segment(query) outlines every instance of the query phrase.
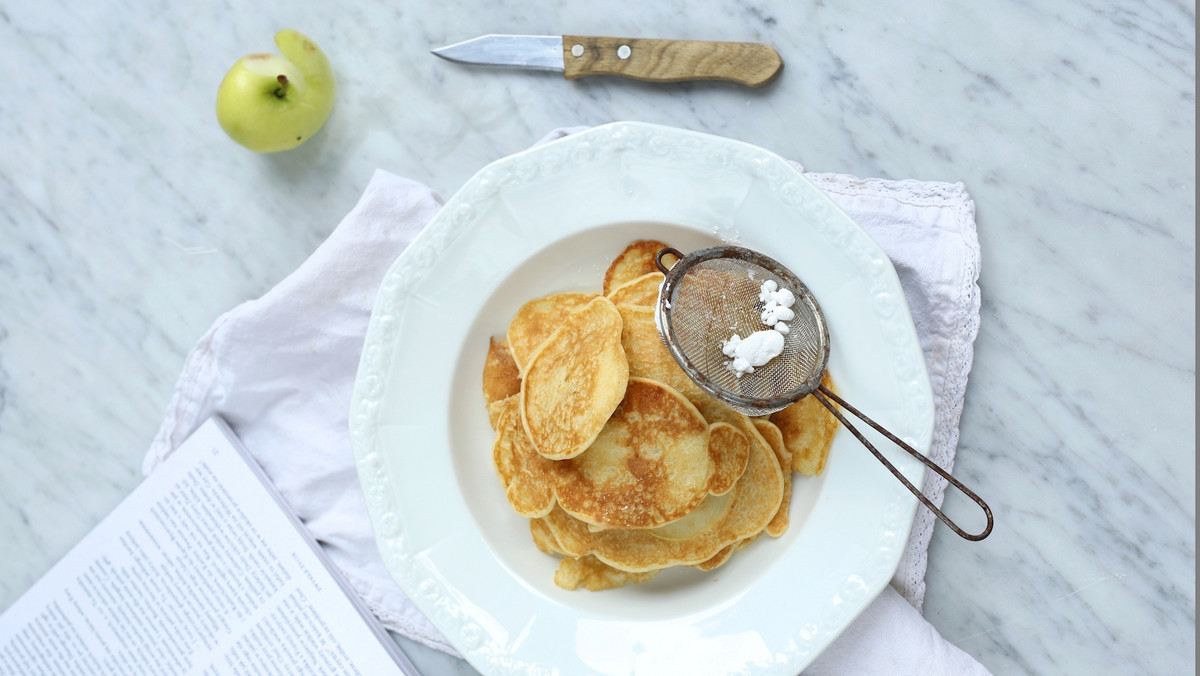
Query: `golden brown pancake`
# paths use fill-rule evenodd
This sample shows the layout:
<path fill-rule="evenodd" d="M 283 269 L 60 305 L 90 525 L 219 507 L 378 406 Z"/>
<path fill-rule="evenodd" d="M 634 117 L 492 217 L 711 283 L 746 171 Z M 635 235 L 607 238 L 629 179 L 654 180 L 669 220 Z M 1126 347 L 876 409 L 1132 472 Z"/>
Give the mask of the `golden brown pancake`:
<path fill-rule="evenodd" d="M 492 402 L 487 404 L 487 424 L 492 426 L 493 431 L 497 429 L 500 419 L 500 412 L 504 408 L 504 399 Z M 513 395 L 508 398 L 515 401 L 520 400 L 520 396 Z"/>
<path fill-rule="evenodd" d="M 708 424 L 691 403 L 675 390 L 657 382 L 638 378 L 629 378 L 624 397 L 592 444 L 579 456 L 553 463 L 553 481 L 559 505 L 569 514 L 587 523 L 612 528 L 649 528 L 680 519 L 693 511 L 709 491 L 715 468 L 710 456 Z M 732 479 L 722 476 L 720 480 L 732 483 Z"/>
<path fill-rule="evenodd" d="M 724 564 L 731 558 L 732 554 L 745 548 L 753 542 L 758 536 L 757 534 L 735 543 L 724 548 L 710 559 L 692 566 L 701 570 L 708 571 L 712 570 Z"/>
<path fill-rule="evenodd" d="M 611 529 L 592 533 L 585 524 L 558 508 L 551 509 L 544 519 L 563 550 L 570 556 L 584 556 L 591 553 L 610 566 L 632 572 L 642 572 L 677 565 L 695 565 L 711 559 L 725 547 L 756 535 L 765 528 L 775 514 L 782 499 L 782 478 L 778 463 L 771 452 L 762 445 L 752 443 L 747 468 L 731 493 L 732 499 L 728 512 L 711 527 L 687 539 L 673 540 L 657 537 L 641 529 Z"/>
<path fill-rule="evenodd" d="M 770 453 L 770 447 L 753 423 L 752 419 L 738 412 L 734 411 L 706 393 L 700 392 L 692 401 L 704 417 L 712 424 L 724 423 L 732 426 L 746 437 L 751 447 L 758 445 L 763 450 Z M 744 467 L 745 462 L 739 454 L 727 460 L 733 464 L 735 471 L 738 466 Z"/>
<path fill-rule="evenodd" d="M 731 557 L 735 547 L 735 543 L 722 548 L 718 553 L 706 560 L 696 564 L 691 564 L 692 567 L 705 571 L 710 571 L 726 563 Z"/>
<path fill-rule="evenodd" d="M 555 584 L 561 588 L 571 590 L 582 587 L 591 591 L 598 591 L 617 587 L 632 583 L 642 583 L 655 577 L 659 571 L 655 570 L 644 572 L 627 572 L 609 566 L 592 555 L 581 557 L 563 557 L 554 577 Z"/>
<path fill-rule="evenodd" d="M 496 426 L 496 410 L 495 403 L 519 393 L 520 389 L 519 371 L 509 351 L 507 341 L 490 338 L 488 351 L 483 371 L 483 393 L 489 413 L 489 421 L 494 430 Z"/>
<path fill-rule="evenodd" d="M 546 479 L 551 461 L 545 459 L 534 450 L 522 426 L 519 405 L 519 397 L 514 396 L 496 403 L 499 408 L 496 427 L 497 433 L 493 448 L 493 461 L 505 490 L 506 497 L 512 507 L 519 515 L 534 518 L 546 515 L 555 504 L 554 485 Z"/>
<path fill-rule="evenodd" d="M 611 293 L 618 287 L 641 276 L 658 271 L 655 261 L 658 252 L 665 248 L 669 248 L 667 244 L 653 240 L 639 240 L 631 243 L 613 260 L 606 272 L 603 283 L 603 292 L 606 296 Z M 676 258 L 671 256 L 664 259 L 664 263 L 669 266 Z"/>
<path fill-rule="evenodd" d="M 709 454 L 714 466 L 713 478 L 709 486 L 710 492 L 717 495 L 723 495 L 733 488 L 737 480 L 744 471 L 748 460 L 750 440 L 739 429 L 728 423 L 718 422 L 709 426 Z"/>
<path fill-rule="evenodd" d="M 623 304 L 654 307 L 657 303 L 659 290 L 666 277 L 661 272 L 655 271 L 629 281 L 617 287 L 606 295 L 617 305 Z"/>
<path fill-rule="evenodd" d="M 694 510 L 682 518 L 672 522 L 657 527 L 645 529 L 646 532 L 662 539 L 673 540 L 686 540 L 712 527 L 726 517 L 733 503 L 733 496 L 728 493 L 721 495 L 716 495 L 709 493 Z"/>
<path fill-rule="evenodd" d="M 812 477 L 819 474 L 824 468 L 833 439 L 839 424 L 837 419 L 813 396 L 807 396 L 794 404 L 770 416 L 770 421 L 780 429 L 785 446 L 792 456 L 792 470 Z M 827 370 L 822 379 L 822 385 L 832 390 L 834 385 Z"/>
<path fill-rule="evenodd" d="M 539 550 L 547 554 L 556 555 L 563 555 L 564 553 L 558 543 L 552 531 L 542 518 L 532 518 L 529 523 L 532 539 Z"/>
<path fill-rule="evenodd" d="M 782 434 L 778 427 L 768 420 L 762 419 L 753 419 L 754 425 L 772 449 L 781 468 L 784 481 L 783 497 L 779 509 L 764 531 L 773 537 L 779 537 L 786 531 L 789 525 L 789 516 L 788 511 L 792 490 L 792 465 L 791 454 L 784 444 Z"/>
<path fill-rule="evenodd" d="M 563 318 L 558 327 L 529 358 L 523 372 L 520 402 L 522 423 L 536 450 L 546 458 L 567 459 L 579 455 L 593 442 L 624 397 L 629 374 L 627 358 L 621 344 L 621 315 L 607 298 L 597 297 Z"/>
<path fill-rule="evenodd" d="M 606 528 L 650 528 L 696 516 L 697 508 L 710 492 L 714 480 L 724 482 L 730 478 L 715 475 L 709 427 L 692 404 L 671 388 L 652 381 L 630 378 L 625 397 L 593 444 L 577 457 L 559 461 L 547 460 L 533 449 L 520 425 L 520 416 L 511 413 L 518 404 L 511 398 L 497 402 L 499 429 L 493 451 L 495 465 L 506 488 L 506 496 L 516 512 L 527 517 L 544 515 L 554 502 L 595 530 Z M 741 442 L 745 446 L 745 437 L 729 427 L 726 444 Z M 725 427 L 718 427 L 718 439 Z"/>
<path fill-rule="evenodd" d="M 618 306 L 623 321 L 622 344 L 627 356 L 631 376 L 642 377 L 664 383 L 679 391 L 695 405 L 710 423 L 725 422 L 740 430 L 752 439 L 757 435 L 749 418 L 731 409 L 701 389 L 681 368 L 664 345 L 654 321 L 654 309 L 650 307 L 623 305 Z"/>
<path fill-rule="evenodd" d="M 654 308 L 641 306 L 621 305 L 617 307 L 623 318 L 622 344 L 628 359 L 631 376 L 651 379 L 665 384 L 679 391 L 694 404 L 709 423 L 726 423 L 738 430 L 752 443 L 759 437 L 748 417 L 734 411 L 706 393 L 682 370 L 663 344 L 654 322 Z M 740 476 L 749 454 L 749 449 L 737 445 L 723 449 L 734 453 L 720 461 L 726 465 L 719 465 L 717 475 L 722 476 Z M 718 483 L 714 492 L 720 492 Z M 721 460 L 715 456 L 714 461 Z"/>
<path fill-rule="evenodd" d="M 508 397 L 519 392 L 520 388 L 520 382 L 519 371 L 509 349 L 507 342 L 503 340 L 497 340 L 493 337 L 489 339 L 489 347 L 485 362 L 483 373 L 483 390 L 486 403 L 491 403 Z"/>
<path fill-rule="evenodd" d="M 640 583 L 653 578 L 659 571 L 632 573 L 613 568 L 590 555 L 583 557 L 563 557 L 553 579 L 558 587 L 570 590 L 582 587 L 591 591 L 597 591 L 616 587 L 631 583 Z M 533 540 L 538 549 L 547 554 L 564 556 L 552 532 L 542 518 L 530 519 L 530 529 Z"/>
<path fill-rule="evenodd" d="M 507 340 L 512 357 L 519 370 L 524 370 L 530 357 L 545 340 L 558 328 L 569 313 L 595 298 L 598 294 L 586 293 L 558 293 L 539 298 L 528 302 L 521 307 L 511 321 L 507 330 Z"/>
<path fill-rule="evenodd" d="M 653 307 L 622 304 L 618 306 L 623 322 L 621 341 L 628 360 L 631 376 L 643 377 L 663 383 L 677 390 L 694 403 L 705 394 L 693 380 L 682 370 L 666 348 L 655 325 Z"/>

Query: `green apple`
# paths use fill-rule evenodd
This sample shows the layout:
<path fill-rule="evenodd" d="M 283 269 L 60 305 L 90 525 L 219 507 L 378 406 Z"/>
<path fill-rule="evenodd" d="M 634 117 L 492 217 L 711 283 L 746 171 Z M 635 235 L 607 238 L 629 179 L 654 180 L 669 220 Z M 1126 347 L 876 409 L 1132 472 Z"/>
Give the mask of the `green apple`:
<path fill-rule="evenodd" d="M 251 54 L 241 57 L 226 74 L 217 92 L 216 113 L 220 125 L 233 140 L 255 152 L 270 153 L 291 149 L 303 143 L 322 127 L 332 108 L 336 86 L 331 65 L 323 51 L 309 38 L 294 30 L 281 30 L 275 36 L 275 42 L 281 54 Z"/>

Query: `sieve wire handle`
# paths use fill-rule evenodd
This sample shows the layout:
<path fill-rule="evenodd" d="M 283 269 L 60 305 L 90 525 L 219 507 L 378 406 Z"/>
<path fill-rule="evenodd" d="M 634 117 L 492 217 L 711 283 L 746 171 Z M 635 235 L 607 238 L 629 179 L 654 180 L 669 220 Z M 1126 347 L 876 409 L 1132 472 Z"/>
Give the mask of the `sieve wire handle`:
<path fill-rule="evenodd" d="M 959 536 L 970 541 L 981 541 L 990 534 L 994 525 L 992 512 L 985 501 L 933 461 L 882 427 L 821 384 L 812 394 L 823 405 L 915 496 L 926 507 Z M 983 531 L 977 534 L 968 533 L 958 526 L 937 507 L 867 440 L 864 435 L 855 428 L 830 400 L 841 406 L 880 433 L 942 477 L 981 507 L 986 516 L 987 522 Z"/>

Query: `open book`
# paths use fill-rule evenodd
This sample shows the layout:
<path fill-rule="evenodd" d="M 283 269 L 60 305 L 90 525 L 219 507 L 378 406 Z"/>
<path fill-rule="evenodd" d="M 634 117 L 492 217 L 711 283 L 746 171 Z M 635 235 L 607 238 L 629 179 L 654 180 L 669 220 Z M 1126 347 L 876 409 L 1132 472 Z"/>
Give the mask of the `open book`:
<path fill-rule="evenodd" d="M 364 606 L 223 421 L 210 418 L 103 521 L 0 617 L 0 675 L 65 674 L 152 674 L 160 676 L 175 674 L 417 674 L 416 670 L 370 612 Z"/>

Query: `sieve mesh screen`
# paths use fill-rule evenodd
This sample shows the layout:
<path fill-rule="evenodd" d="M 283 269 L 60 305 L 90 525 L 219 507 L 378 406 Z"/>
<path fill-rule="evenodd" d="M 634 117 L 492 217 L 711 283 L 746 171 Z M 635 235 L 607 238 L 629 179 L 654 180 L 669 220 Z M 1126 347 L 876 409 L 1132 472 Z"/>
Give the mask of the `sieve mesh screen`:
<path fill-rule="evenodd" d="M 682 361 L 681 365 L 701 386 L 733 408 L 749 415 L 765 415 L 788 405 L 816 388 L 825 369 L 828 352 L 828 339 L 823 317 L 815 301 L 801 281 L 783 267 L 762 256 L 720 255 L 722 246 L 687 257 L 672 268 L 660 304 L 660 313 L 667 329 L 665 338 L 668 346 Z M 791 291 L 797 299 L 792 308 L 796 316 L 788 323 L 782 352 L 770 361 L 741 376 L 729 367 L 731 359 L 722 352 L 723 342 L 736 335 L 743 339 L 757 331 L 774 330 L 763 322 L 764 301 L 760 299 L 761 285 L 768 279 Z"/>

